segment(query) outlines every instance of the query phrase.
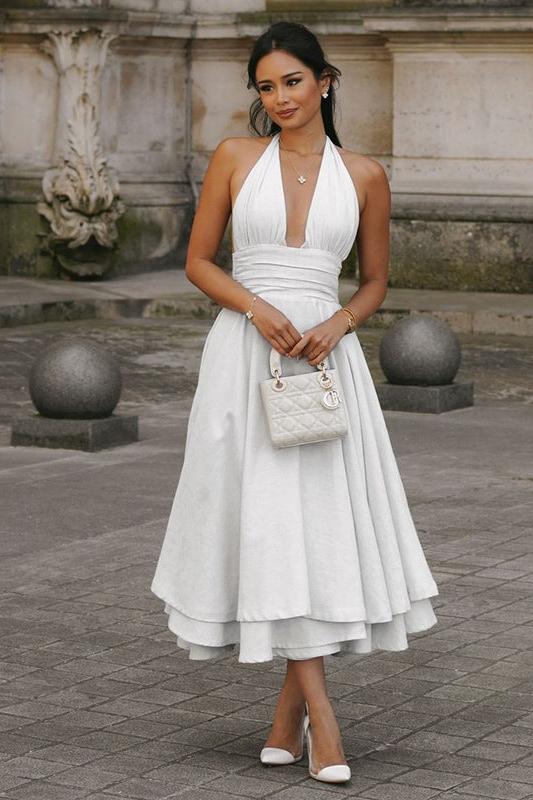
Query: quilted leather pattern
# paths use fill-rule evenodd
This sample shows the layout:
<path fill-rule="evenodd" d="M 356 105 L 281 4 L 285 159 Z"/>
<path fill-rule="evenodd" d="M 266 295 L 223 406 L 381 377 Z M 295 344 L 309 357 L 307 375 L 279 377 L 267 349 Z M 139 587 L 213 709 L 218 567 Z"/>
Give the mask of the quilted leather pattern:
<path fill-rule="evenodd" d="M 282 447 L 317 442 L 342 437 L 347 433 L 347 422 L 343 395 L 338 378 L 336 369 L 327 369 L 327 375 L 333 380 L 333 387 L 340 396 L 340 403 L 337 408 L 326 408 L 322 403 L 322 398 L 328 390 L 320 385 L 320 371 L 281 377 L 286 387 L 281 391 L 276 391 L 273 387 L 276 382 L 275 378 L 260 382 L 260 388 L 272 442 L 275 447 Z"/>

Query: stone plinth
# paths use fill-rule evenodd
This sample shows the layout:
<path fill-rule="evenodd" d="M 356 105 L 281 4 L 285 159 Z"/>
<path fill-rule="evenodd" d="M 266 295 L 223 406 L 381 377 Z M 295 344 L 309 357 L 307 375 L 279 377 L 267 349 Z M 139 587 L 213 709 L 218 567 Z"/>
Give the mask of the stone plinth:
<path fill-rule="evenodd" d="M 375 384 L 376 391 L 382 410 L 403 411 L 425 413 L 441 413 L 473 405 L 473 382 L 453 383 L 442 385 L 425 386 L 403 385 L 392 384 L 385 382 Z"/>
<path fill-rule="evenodd" d="M 59 448 L 88 451 L 95 451 L 123 445 L 138 441 L 138 415 L 114 415 L 98 419 L 53 419 L 36 414 L 32 416 L 19 418 L 13 422 L 10 445 L 15 446 L 36 446 L 50 448 Z"/>

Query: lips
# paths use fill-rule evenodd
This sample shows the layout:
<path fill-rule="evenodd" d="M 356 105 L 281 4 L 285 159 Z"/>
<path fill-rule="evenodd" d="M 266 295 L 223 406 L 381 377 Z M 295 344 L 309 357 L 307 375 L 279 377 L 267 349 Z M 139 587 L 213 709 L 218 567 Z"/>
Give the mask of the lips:
<path fill-rule="evenodd" d="M 278 112 L 278 115 L 281 116 L 288 116 L 293 113 L 298 109 L 294 108 L 292 109 L 287 109 L 283 111 Z"/>

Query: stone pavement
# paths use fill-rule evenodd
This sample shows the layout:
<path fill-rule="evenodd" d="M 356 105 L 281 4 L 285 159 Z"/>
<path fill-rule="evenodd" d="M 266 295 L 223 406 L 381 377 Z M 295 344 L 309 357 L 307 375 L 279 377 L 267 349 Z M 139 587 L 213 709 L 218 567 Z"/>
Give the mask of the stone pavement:
<path fill-rule="evenodd" d="M 80 320 L 0 329 L 0 494 L 2 504 L 0 547 L 0 796 L 12 800 L 126 800 L 272 798 L 279 800 L 320 800 L 328 796 L 391 800 L 533 799 L 533 538 L 531 534 L 533 338 L 460 333 L 463 360 L 457 379 L 475 381 L 475 406 L 438 415 L 384 412 L 418 532 L 441 594 L 432 600 L 439 625 L 411 637 L 408 650 L 325 659 L 328 682 L 353 777 L 348 784 L 324 785 L 308 777 L 307 760 L 285 767 L 263 767 L 257 756 L 268 734 L 285 664 L 283 659 L 257 664 L 239 664 L 236 653 L 214 661 L 191 661 L 168 630 L 161 603 L 149 590 L 180 470 L 188 415 L 203 344 L 211 319 L 164 318 Z M 140 414 L 140 442 L 96 453 L 9 446 L 9 424 L 16 415 L 31 413 L 26 381 L 31 363 L 45 345 L 75 333 L 104 344 L 119 357 L 125 386 L 117 411 Z M 376 359 L 381 331 L 365 327 L 358 334 L 376 382 L 383 379 Z"/>
<path fill-rule="evenodd" d="M 15 276 L 0 276 L 0 328 L 22 324 L 92 318 L 143 317 L 161 317 L 181 314 L 200 317 L 215 316 L 219 307 L 187 278 L 183 269 L 157 271 L 103 280 L 77 281 L 26 278 Z M 404 289 L 391 287 L 383 304 L 364 327 L 385 327 L 398 317 L 415 312 L 429 312 L 446 320 L 456 332 L 507 334 L 522 336 L 533 336 L 533 294 Z M 342 303 L 347 302 L 357 288 L 355 278 L 342 276 L 339 281 L 339 298 Z"/>

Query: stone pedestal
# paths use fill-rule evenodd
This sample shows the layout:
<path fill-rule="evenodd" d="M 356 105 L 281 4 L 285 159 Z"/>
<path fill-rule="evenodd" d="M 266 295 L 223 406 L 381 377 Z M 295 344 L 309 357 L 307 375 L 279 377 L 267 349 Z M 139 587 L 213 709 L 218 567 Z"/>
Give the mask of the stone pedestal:
<path fill-rule="evenodd" d="M 423 386 L 391 384 L 383 381 L 375 386 L 382 410 L 388 410 L 427 413 L 440 413 L 473 405 L 473 382 L 453 383 L 442 385 Z"/>
<path fill-rule="evenodd" d="M 105 418 L 95 419 L 54 419 L 36 415 L 19 418 L 13 422 L 10 445 L 15 446 L 37 446 L 49 448 L 59 448 L 89 451 L 97 451 L 138 441 L 138 415 L 112 415 Z"/>

